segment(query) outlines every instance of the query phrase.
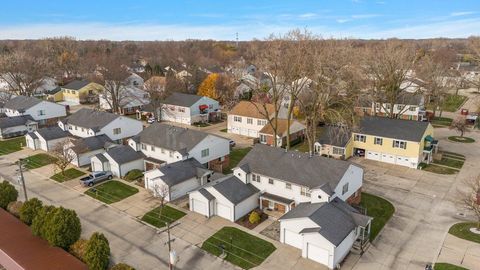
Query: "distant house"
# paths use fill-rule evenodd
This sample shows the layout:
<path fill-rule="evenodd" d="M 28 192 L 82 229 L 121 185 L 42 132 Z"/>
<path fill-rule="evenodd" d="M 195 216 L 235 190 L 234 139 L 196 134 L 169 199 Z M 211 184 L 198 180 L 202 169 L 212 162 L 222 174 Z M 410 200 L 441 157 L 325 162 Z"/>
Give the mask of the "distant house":
<path fill-rule="evenodd" d="M 169 121 L 191 125 L 198 122 L 206 122 L 215 121 L 219 116 L 219 102 L 208 97 L 175 92 L 165 99 L 161 107 L 161 120 Z"/>
<path fill-rule="evenodd" d="M 120 114 L 127 115 L 136 114 L 137 111 L 141 111 L 145 105 L 149 104 L 150 101 L 148 93 L 141 89 L 136 87 L 130 86 L 125 86 L 121 91 L 121 97 L 119 101 Z M 108 93 L 104 93 L 99 95 L 99 104 L 102 109 L 108 111 L 112 111 L 112 104 L 111 97 Z"/>
<path fill-rule="evenodd" d="M 341 128 L 332 126 L 327 126 L 320 135 L 319 139 L 315 142 L 314 147 L 314 151 L 318 154 L 324 156 L 333 157 L 339 159 L 345 159 L 351 156 L 353 149 L 352 144 L 353 140 L 350 131 L 342 130 Z"/>
<path fill-rule="evenodd" d="M 75 80 L 62 87 L 62 92 L 63 96 L 62 100 L 73 104 L 90 103 L 96 102 L 98 98 L 98 94 L 103 91 L 104 87 L 97 83 L 90 82 L 86 80 Z"/>
<path fill-rule="evenodd" d="M 135 73 L 133 73 L 128 77 L 127 77 L 126 81 L 126 85 L 129 86 L 140 88 L 143 88 L 144 84 L 144 79 L 140 76 Z"/>
<path fill-rule="evenodd" d="M 91 165 L 92 171 L 111 171 L 114 176 L 119 177 L 123 177 L 132 170 L 143 170 L 144 166 L 144 156 L 130 147 L 125 145 L 120 145 L 108 149 L 104 153 L 100 153 L 96 155 L 91 158 Z"/>
<path fill-rule="evenodd" d="M 22 116 L 2 117 L 0 119 L 0 138 L 3 139 L 20 136 L 22 136 L 29 132 L 32 132 L 38 129 L 38 123 L 34 121 L 34 119 L 29 115 Z"/>
<path fill-rule="evenodd" d="M 277 139 L 276 146 L 274 143 L 274 131 L 271 125 L 269 124 L 266 125 L 258 132 L 260 140 L 259 139 L 260 143 L 269 145 L 274 146 L 284 147 L 287 143 L 287 119 L 277 119 L 276 137 L 276 141 Z M 293 144 L 299 142 L 303 140 L 305 136 L 306 126 L 295 120 L 291 120 L 290 127 L 290 142 Z"/>
<path fill-rule="evenodd" d="M 51 125 L 55 125 L 59 119 L 64 117 L 67 115 L 65 106 L 33 97 L 20 96 L 16 96 L 5 102 L 4 107 L 4 111 L 7 116 L 11 117 L 15 116 L 19 116 L 30 115 L 40 126 Z"/>
<path fill-rule="evenodd" d="M 228 133 L 238 134 L 250 137 L 257 138 L 259 137 L 259 132 L 268 124 L 268 119 L 263 111 L 263 106 L 258 103 L 253 103 L 249 101 L 241 101 L 228 113 L 227 124 L 227 129 Z M 269 115 L 273 114 L 274 110 L 273 105 L 267 104 L 267 109 Z"/>
<path fill-rule="evenodd" d="M 47 152 L 53 150 L 60 143 L 67 143 L 66 141 L 70 134 L 59 127 L 55 126 L 56 127 L 49 127 L 40 129 L 36 131 L 30 132 L 25 135 L 26 141 L 26 146 L 31 149 L 35 150 L 39 149 L 43 150 Z"/>
<path fill-rule="evenodd" d="M 395 105 L 387 102 L 373 102 L 373 99 L 363 96 L 360 97 L 354 109 L 358 115 L 379 116 L 390 117 L 392 107 L 393 105 L 393 117 L 396 118 L 408 120 L 413 120 L 424 121 L 427 119 L 425 109 L 425 102 L 423 94 L 419 93 L 411 93 L 404 91 L 399 96 L 395 102 Z"/>
<path fill-rule="evenodd" d="M 108 149 L 117 146 L 105 135 L 99 135 L 97 136 L 89 137 L 72 140 L 64 146 L 65 151 L 71 151 L 68 155 L 73 157 L 72 164 L 78 167 L 89 165 L 91 165 L 91 158 L 99 154 L 106 152 Z"/>

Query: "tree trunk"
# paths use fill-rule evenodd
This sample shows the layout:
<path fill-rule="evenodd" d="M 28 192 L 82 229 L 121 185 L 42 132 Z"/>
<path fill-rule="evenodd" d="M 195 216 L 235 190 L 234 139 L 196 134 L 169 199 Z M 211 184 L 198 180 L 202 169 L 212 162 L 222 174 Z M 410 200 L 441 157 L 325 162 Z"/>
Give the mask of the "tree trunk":
<path fill-rule="evenodd" d="M 292 93 L 290 96 L 290 100 L 287 113 L 287 136 L 286 141 L 287 139 L 286 146 L 286 150 L 289 150 L 290 148 L 290 129 L 292 114 L 294 105 L 294 96 Z"/>

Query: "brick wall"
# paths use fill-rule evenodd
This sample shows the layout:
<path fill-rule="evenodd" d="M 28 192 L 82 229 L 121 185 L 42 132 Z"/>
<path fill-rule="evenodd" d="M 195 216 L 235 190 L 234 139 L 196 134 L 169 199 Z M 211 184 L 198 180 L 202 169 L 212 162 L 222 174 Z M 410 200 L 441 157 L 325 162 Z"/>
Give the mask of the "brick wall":
<path fill-rule="evenodd" d="M 351 205 L 356 205 L 360 204 L 361 200 L 361 188 L 360 188 L 346 200 L 347 203 Z"/>
<path fill-rule="evenodd" d="M 226 156 L 224 156 L 224 160 L 222 161 L 221 161 L 218 159 L 213 160 L 209 162 L 209 169 L 210 169 L 217 172 L 222 172 L 225 167 L 226 169 L 229 165 L 229 160 L 230 162 L 229 155 Z"/>

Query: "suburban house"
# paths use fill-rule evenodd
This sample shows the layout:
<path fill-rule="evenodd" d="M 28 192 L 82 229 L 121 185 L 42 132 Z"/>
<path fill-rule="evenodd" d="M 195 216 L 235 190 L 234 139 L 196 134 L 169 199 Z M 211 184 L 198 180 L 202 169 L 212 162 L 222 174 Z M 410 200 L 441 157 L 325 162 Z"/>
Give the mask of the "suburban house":
<path fill-rule="evenodd" d="M 82 138 L 91 137 L 101 135 L 106 135 L 110 140 L 118 142 L 136 135 L 142 131 L 143 127 L 142 123 L 140 121 L 127 117 L 106 112 L 83 108 L 57 123 L 64 130 L 75 136 Z"/>
<path fill-rule="evenodd" d="M 350 131 L 342 129 L 343 128 L 332 126 L 326 126 L 318 139 L 314 145 L 314 152 L 319 155 L 341 159 L 345 159 L 351 156 L 353 151 L 352 142 L 353 140 Z"/>
<path fill-rule="evenodd" d="M 65 106 L 33 97 L 20 96 L 16 96 L 4 103 L 4 112 L 8 117 L 18 116 L 29 115 L 41 126 L 56 124 L 59 119 L 64 117 L 67 115 Z"/>
<path fill-rule="evenodd" d="M 434 130 L 430 123 L 426 122 L 395 119 L 380 117 L 364 117 L 360 122 L 358 130 L 353 131 L 349 140 L 344 143 L 342 147 L 331 143 L 333 140 L 329 138 L 315 143 L 315 149 L 317 153 L 324 154 L 325 148 L 331 148 L 335 155 L 348 159 L 351 155 L 364 156 L 368 159 L 414 168 L 417 168 L 420 163 L 424 162 L 428 164 L 433 160 L 433 154 L 438 150 L 438 141 L 434 139 Z"/>
<path fill-rule="evenodd" d="M 149 104 L 150 102 L 148 93 L 141 89 L 133 86 L 123 86 L 123 88 L 121 91 L 121 97 L 119 101 L 120 114 L 127 115 L 136 114 L 137 111 L 141 111 L 145 105 Z M 111 96 L 107 93 L 103 93 L 99 95 L 99 104 L 101 109 L 111 112 L 112 110 L 112 103 Z"/>
<path fill-rule="evenodd" d="M 251 184 L 246 184 L 235 176 L 231 175 L 213 181 L 198 189 L 189 193 L 189 205 L 190 211 L 194 211 L 207 217 L 210 217 L 215 215 L 224 218 L 233 222 L 248 214 L 254 209 L 258 207 L 259 190 Z"/>
<path fill-rule="evenodd" d="M 292 119 L 290 125 L 290 143 L 294 144 L 303 140 L 305 136 L 306 126 L 297 121 Z M 287 119 L 277 119 L 277 125 L 276 146 L 284 147 L 287 143 Z M 274 131 L 271 125 L 267 123 L 259 132 L 259 138 L 260 143 L 269 145 L 274 147 Z"/>
<path fill-rule="evenodd" d="M 132 73 L 131 75 L 126 78 L 126 85 L 132 86 L 135 87 L 141 88 L 143 87 L 145 82 L 143 78 L 137 74 L 136 73 Z"/>
<path fill-rule="evenodd" d="M 115 146 L 108 149 L 105 152 L 97 154 L 91 158 L 91 167 L 92 171 L 111 171 L 114 176 L 119 177 L 123 177 L 132 170 L 143 170 L 144 166 L 144 156 L 130 147 L 125 145 L 118 145 L 120 146 Z"/>
<path fill-rule="evenodd" d="M 62 87 L 62 96 L 63 94 L 62 100 L 66 102 L 74 104 L 89 103 L 94 103 L 97 99 L 99 93 L 103 91 L 104 87 L 98 83 L 90 82 L 86 80 L 75 80 Z"/>
<path fill-rule="evenodd" d="M 261 113 L 264 107 L 260 104 L 247 101 L 241 101 L 228 113 L 227 124 L 227 129 L 228 133 L 232 133 L 250 137 L 255 138 L 259 138 L 259 132 L 266 126 L 268 122 L 268 118 L 266 117 L 265 113 Z M 273 114 L 274 110 L 273 105 L 267 104 L 266 107 L 269 115 Z"/>
<path fill-rule="evenodd" d="M 165 163 L 171 163 L 189 158 L 193 158 L 210 169 L 217 171 L 222 171 L 224 167 L 229 165 L 229 157 L 230 151 L 229 140 L 218 136 L 203 132 L 161 123 L 155 123 L 146 128 L 136 136 L 128 140 L 128 144 L 137 151 L 141 151 L 145 156 L 145 170 L 151 170 L 159 167 Z"/>
<path fill-rule="evenodd" d="M 165 99 L 161 107 L 161 120 L 187 124 L 189 125 L 200 122 L 206 122 L 215 121 L 220 117 L 219 113 L 220 111 L 219 102 L 208 97 L 175 92 Z"/>
<path fill-rule="evenodd" d="M 23 116 L 0 117 L 0 138 L 3 139 L 20 136 L 22 136 L 29 132 L 32 132 L 38 129 L 38 123 L 29 115 L 25 115 Z"/>
<path fill-rule="evenodd" d="M 71 163 L 78 167 L 89 165 L 91 165 L 91 158 L 108 150 L 108 149 L 117 146 L 105 135 L 100 135 L 91 137 L 79 138 L 74 140 L 70 140 L 64 147 L 65 151 L 69 151 L 67 155 L 73 157 Z"/>
<path fill-rule="evenodd" d="M 35 150 L 40 149 L 46 151 L 46 152 L 51 151 L 60 143 L 67 143 L 66 141 L 69 137 L 70 134 L 59 127 L 55 126 L 56 127 L 50 127 L 42 128 L 32 132 L 30 132 L 25 135 L 26 141 L 26 146 L 31 149 Z"/>
<path fill-rule="evenodd" d="M 164 196 L 166 201 L 172 201 L 185 195 L 189 192 L 202 186 L 209 182 L 209 179 L 213 172 L 193 158 L 189 158 L 189 159 L 173 162 L 152 170 L 145 172 L 144 176 L 145 182 L 145 188 L 152 191 L 155 196 Z"/>
<path fill-rule="evenodd" d="M 423 94 L 419 93 L 411 93 L 406 91 L 402 91 L 394 104 L 386 102 L 373 102 L 370 98 L 363 96 L 360 97 L 354 109 L 356 113 L 362 116 L 380 116 L 389 117 L 393 105 L 393 113 L 395 118 L 403 119 L 408 120 L 414 120 L 423 121 L 427 120 L 426 112 L 424 106 L 425 102 Z"/>

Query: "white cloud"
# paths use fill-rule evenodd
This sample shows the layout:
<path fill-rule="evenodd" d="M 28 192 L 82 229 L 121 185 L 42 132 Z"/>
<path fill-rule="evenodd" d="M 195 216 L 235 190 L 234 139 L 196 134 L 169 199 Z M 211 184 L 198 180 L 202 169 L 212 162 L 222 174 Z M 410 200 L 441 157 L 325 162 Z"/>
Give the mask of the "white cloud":
<path fill-rule="evenodd" d="M 454 17 L 463 16 L 475 14 L 475 12 L 471 11 L 463 11 L 461 12 L 454 12 L 450 13 L 450 16 Z"/>
<path fill-rule="evenodd" d="M 351 21 L 350 19 L 337 19 L 336 21 L 341 24 Z"/>
<path fill-rule="evenodd" d="M 317 14 L 315 13 L 305 13 L 298 16 L 301 18 L 313 18 L 317 16 Z"/>
<path fill-rule="evenodd" d="M 350 16 L 354 19 L 366 19 L 373 18 L 381 16 L 380 14 L 358 14 Z"/>

